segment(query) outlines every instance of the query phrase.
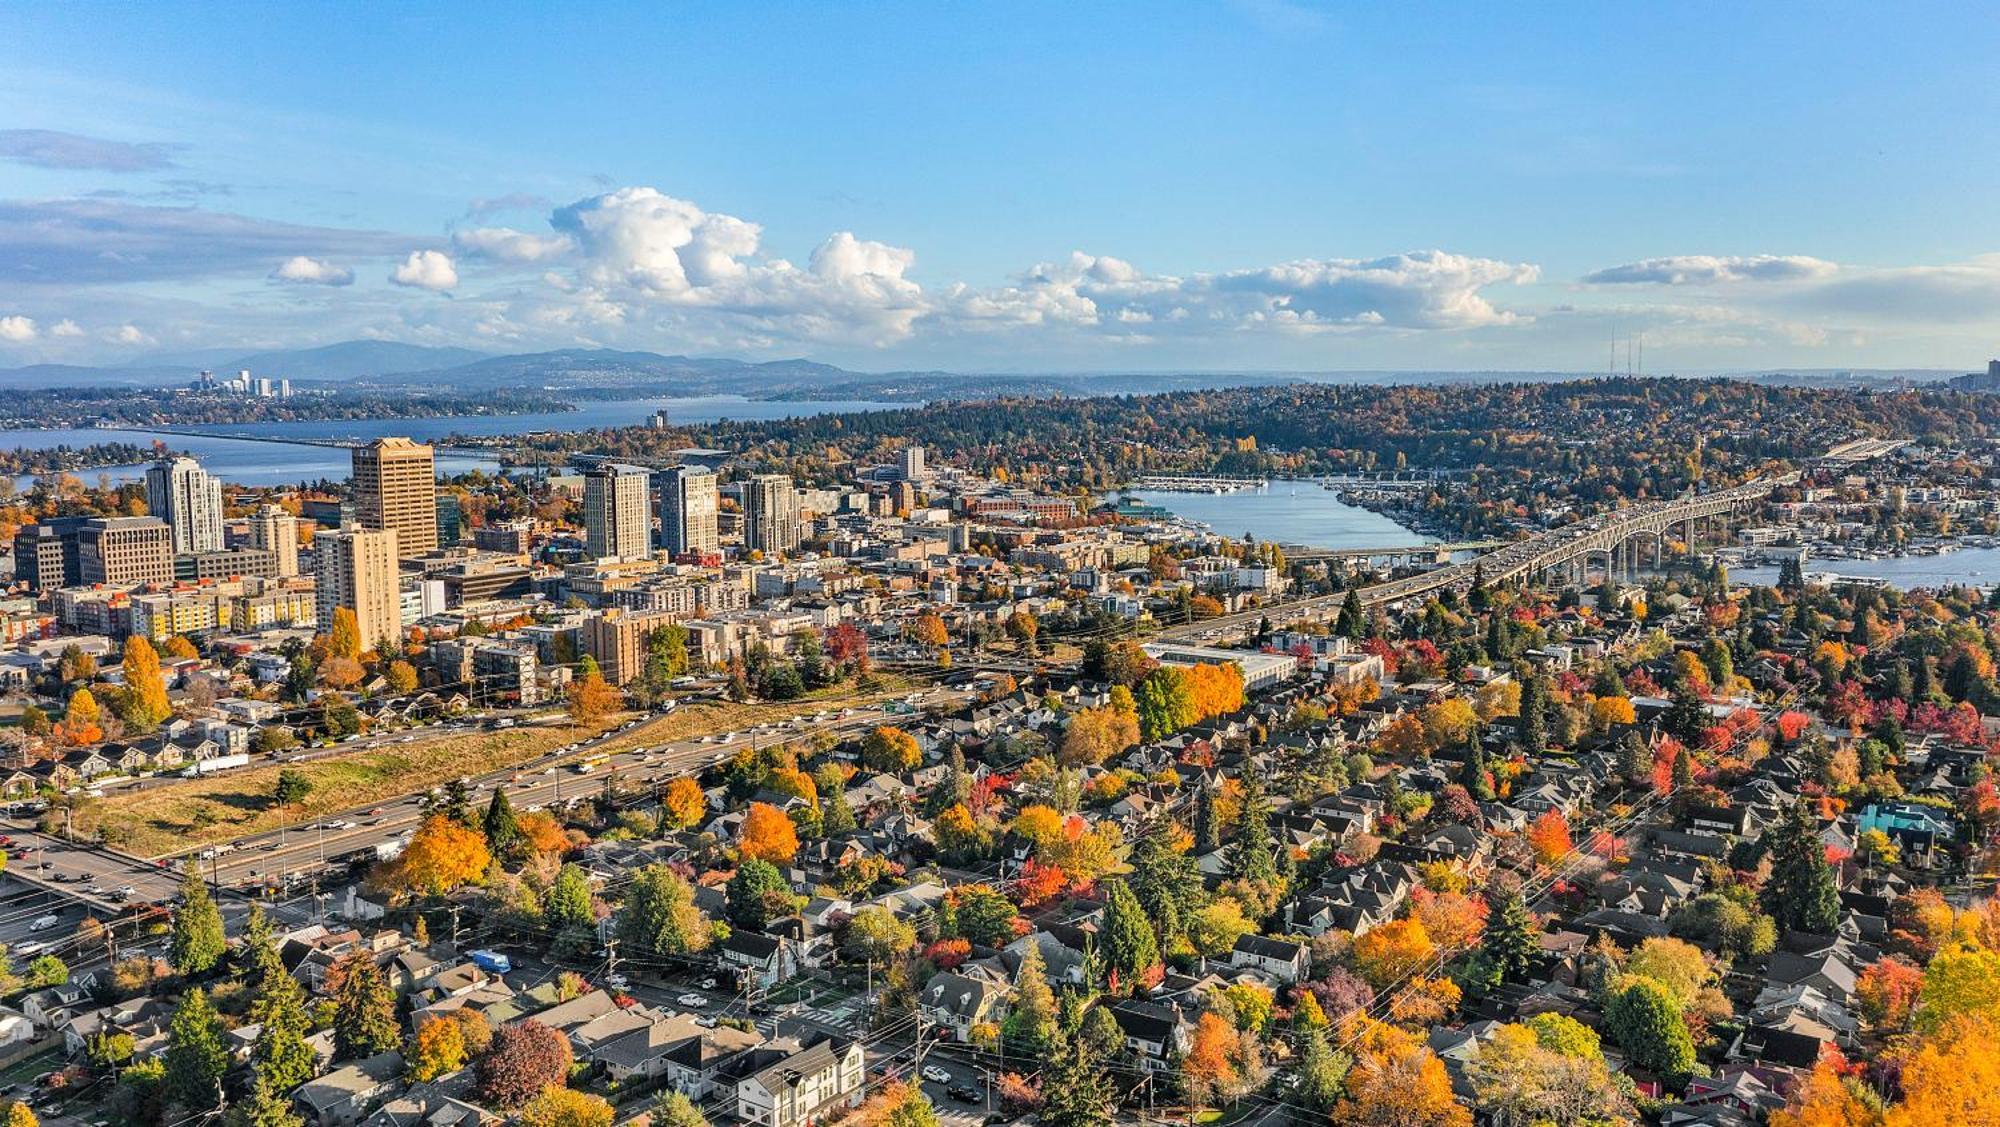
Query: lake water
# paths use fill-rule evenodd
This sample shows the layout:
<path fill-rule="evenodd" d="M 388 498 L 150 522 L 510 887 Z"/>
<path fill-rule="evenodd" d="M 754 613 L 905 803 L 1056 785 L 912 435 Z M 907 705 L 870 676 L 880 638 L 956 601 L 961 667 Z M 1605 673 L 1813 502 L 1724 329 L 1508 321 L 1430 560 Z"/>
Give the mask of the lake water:
<path fill-rule="evenodd" d="M 1435 542 L 1435 538 L 1417 533 L 1376 512 L 1342 501 L 1334 492 L 1311 482 L 1277 482 L 1258 489 L 1218 494 L 1138 490 L 1124 495 L 1144 504 L 1159 506 L 1183 518 L 1204 523 L 1220 536 L 1241 537 L 1247 533 L 1259 540 L 1323 548 L 1400 547 Z"/>
<path fill-rule="evenodd" d="M 1835 559 L 1815 560 L 1809 558 L 1803 567 L 1806 572 L 1829 572 L 1846 576 L 1883 579 L 1899 589 L 1936 588 L 1957 585 L 1990 586 L 2000 581 L 2000 548 L 1969 548 L 1947 553 L 1866 560 Z M 1777 567 L 1730 568 L 1731 580 L 1767 585 L 1776 583 L 1778 574 Z"/>
<path fill-rule="evenodd" d="M 121 441 L 144 445 L 156 439 L 198 458 L 210 472 L 231 484 L 261 486 L 348 478 L 351 458 L 346 449 L 227 438 L 220 435 L 254 435 L 269 439 L 364 441 L 387 436 L 405 436 L 421 441 L 438 441 L 452 434 L 490 435 L 551 430 L 572 431 L 643 424 L 655 410 L 666 409 L 672 422 L 691 423 L 725 420 L 769 420 L 837 412 L 876 410 L 907 405 L 862 401 L 808 401 L 752 400 L 736 396 L 584 402 L 577 411 L 510 415 L 368 420 L 317 420 L 224 425 L 195 428 L 220 434 L 216 437 L 117 429 L 0 430 L 0 449 L 70 447 Z M 436 461 L 441 474 L 497 468 L 496 459 L 470 454 L 440 453 Z M 103 477 L 118 483 L 143 477 L 144 464 L 84 471 L 78 475 L 91 484 Z M 21 478 L 16 486 L 25 488 L 33 479 Z"/>

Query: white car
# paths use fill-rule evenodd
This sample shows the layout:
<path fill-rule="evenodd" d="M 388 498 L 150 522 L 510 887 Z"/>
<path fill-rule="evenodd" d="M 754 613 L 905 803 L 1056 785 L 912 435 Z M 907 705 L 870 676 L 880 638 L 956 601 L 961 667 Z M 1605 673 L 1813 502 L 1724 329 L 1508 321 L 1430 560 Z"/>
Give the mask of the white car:
<path fill-rule="evenodd" d="M 945 1084 L 951 1082 L 951 1076 L 946 1070 L 934 1065 L 925 1065 L 921 1071 L 922 1079 L 932 1083 Z"/>
<path fill-rule="evenodd" d="M 606 976 L 604 980 L 606 984 L 615 989 L 623 989 L 629 985 L 629 980 L 625 975 L 613 973 Z"/>
<path fill-rule="evenodd" d="M 49 914 L 37 918 L 30 926 L 30 932 L 38 932 L 59 926 L 61 920 L 59 915 Z"/>
<path fill-rule="evenodd" d="M 691 993 L 685 993 L 676 999 L 677 1003 L 685 1007 L 699 1007 L 707 1004 L 708 1000 L 702 995 Z"/>

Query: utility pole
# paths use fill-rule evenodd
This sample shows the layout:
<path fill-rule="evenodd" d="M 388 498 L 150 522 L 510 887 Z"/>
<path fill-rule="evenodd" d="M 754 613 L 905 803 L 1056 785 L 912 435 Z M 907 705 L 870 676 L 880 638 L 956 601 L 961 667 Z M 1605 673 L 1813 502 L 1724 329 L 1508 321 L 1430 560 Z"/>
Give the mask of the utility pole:
<path fill-rule="evenodd" d="M 606 972 L 607 976 L 615 974 L 617 966 L 617 957 L 616 950 L 618 941 L 615 937 L 606 940 L 606 947 L 607 963 Z"/>
<path fill-rule="evenodd" d="M 453 954 L 459 953 L 459 917 L 462 906 L 454 904 L 450 906 L 451 922 L 451 941 Z"/>

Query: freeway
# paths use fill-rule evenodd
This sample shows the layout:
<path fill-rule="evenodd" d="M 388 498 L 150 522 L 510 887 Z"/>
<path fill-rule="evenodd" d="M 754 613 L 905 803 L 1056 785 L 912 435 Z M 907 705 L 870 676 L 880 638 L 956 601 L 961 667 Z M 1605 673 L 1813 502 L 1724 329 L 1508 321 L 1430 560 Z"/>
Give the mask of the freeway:
<path fill-rule="evenodd" d="M 843 707 L 831 701 L 827 711 L 789 721 L 775 721 L 752 729 L 649 746 L 639 745 L 637 730 L 644 718 L 555 750 L 518 767 L 467 779 L 476 801 L 483 804 L 497 786 L 505 788 L 516 811 L 544 808 L 601 793 L 611 781 L 627 789 L 648 789 L 727 760 L 739 750 L 804 738 L 820 731 L 847 737 L 898 718 L 886 702 L 864 708 Z M 348 809 L 308 824 L 250 836 L 195 853 L 216 886 L 251 896 L 267 887 L 292 887 L 317 875 L 345 873 L 345 858 L 407 837 L 424 816 L 423 795 L 411 794 L 372 807 Z M 180 873 L 174 859 L 147 860 L 35 830 L 18 821 L 8 823 L 16 859 L 13 874 L 109 914 L 124 900 L 165 902 L 178 892 Z M 977 695 L 973 689 L 936 687 L 911 694 L 901 702 L 922 711 L 954 710 Z M 577 759 L 604 757 L 586 773 L 575 770 Z"/>
<path fill-rule="evenodd" d="M 1628 537 L 1686 521 L 1716 515 L 1763 496 L 1795 475 L 1782 478 L 1760 478 L 1720 492 L 1667 501 L 1647 502 L 1580 521 L 1513 542 L 1470 560 L 1357 589 L 1363 607 L 1383 606 L 1448 588 L 1464 590 L 1480 575 L 1487 582 L 1505 581 L 1623 540 Z M 1162 641 L 1207 643 L 1240 637 L 1267 618 L 1277 627 L 1336 613 L 1348 594 L 1340 592 L 1225 615 L 1164 630 L 1157 637 Z"/>

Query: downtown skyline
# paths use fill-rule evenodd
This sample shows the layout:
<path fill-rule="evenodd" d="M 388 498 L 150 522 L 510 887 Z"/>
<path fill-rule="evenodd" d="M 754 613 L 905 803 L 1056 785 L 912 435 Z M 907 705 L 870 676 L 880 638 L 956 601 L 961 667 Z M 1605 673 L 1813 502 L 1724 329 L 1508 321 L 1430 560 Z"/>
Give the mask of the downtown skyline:
<path fill-rule="evenodd" d="M 1976 128 L 2000 99 L 1982 78 L 1997 20 L 1967 5 L 1882 16 L 1862 9 L 1643 14 L 1582 7 L 1518 15 L 1445 8 L 1419 14 L 1252 3 L 1078 11 L 1020 6 L 978 16 L 888 5 L 840 12 L 606 9 L 565 28 L 531 8 L 359 7 L 290 13 L 281 26 L 243 28 L 240 10 L 168 4 L 88 22 L 59 7 L 17 13 L 0 72 L 0 363 L 122 364 L 196 349 L 301 347 L 366 337 L 510 352 L 582 346 L 765 358 L 803 355 L 861 370 L 1603 369 L 1613 339 L 1642 335 L 1649 372 L 1786 366 L 1979 368 L 2000 337 L 2000 220 L 1987 203 L 2000 145 Z"/>

